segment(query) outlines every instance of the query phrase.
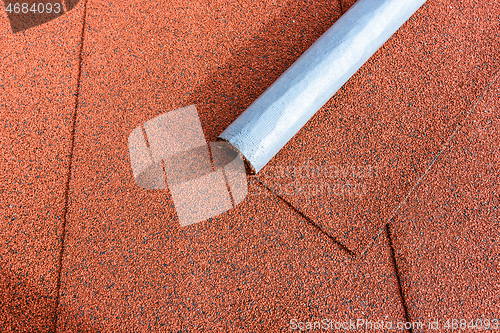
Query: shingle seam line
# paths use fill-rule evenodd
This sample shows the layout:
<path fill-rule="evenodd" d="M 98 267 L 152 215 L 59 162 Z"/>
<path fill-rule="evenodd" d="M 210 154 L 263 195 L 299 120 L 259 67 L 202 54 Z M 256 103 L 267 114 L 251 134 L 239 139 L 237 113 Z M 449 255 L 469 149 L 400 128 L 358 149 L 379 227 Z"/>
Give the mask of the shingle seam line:
<path fill-rule="evenodd" d="M 402 206 L 406 203 L 410 196 L 420 184 L 444 151 L 449 146 L 451 141 L 462 127 L 462 126 L 473 112 L 478 104 L 489 91 L 494 83 L 497 79 L 500 73 L 498 70 L 495 74 L 493 79 L 480 97 L 476 101 L 471 109 L 465 117 L 462 122 L 458 124 L 454 131 L 447 140 L 428 166 L 423 174 L 417 181 L 412 188 L 405 197 L 398 205 L 391 215 L 388 219 L 388 222 L 393 221 Z M 367 254 L 366 253 L 373 245 L 376 240 L 381 234 L 382 230 L 380 230 L 377 236 L 373 240 L 365 249 L 361 255 L 363 256 Z"/>
<path fill-rule="evenodd" d="M 396 278 L 398 287 L 398 291 L 399 295 L 402 305 L 405 319 L 406 323 L 410 323 L 411 322 L 406 301 L 405 298 L 401 282 L 401 278 L 400 274 L 395 255 L 395 251 L 393 245 L 392 239 L 390 233 L 390 229 L 389 224 L 386 224 L 384 228 L 387 236 L 390 252 L 391 257 L 391 261 Z M 413 333 L 412 326 L 406 331 Z"/>
<path fill-rule="evenodd" d="M 82 85 L 81 79 L 82 59 L 84 40 L 84 34 L 86 25 L 87 5 L 88 1 L 84 0 L 83 7 L 83 16 L 81 34 L 81 41 L 79 49 L 77 80 L 77 90 L 75 94 L 75 101 L 74 110 L 72 116 L 72 125 L 70 141 L 70 152 L 68 170 L 68 174 L 65 185 L 64 200 L 64 207 L 62 215 L 62 232 L 60 240 L 60 248 L 58 262 L 55 296 L 56 298 L 54 308 L 52 332 L 57 332 L 57 326 L 59 317 L 58 315 L 60 300 L 61 278 L 65 240 L 66 236 L 66 227 L 69 209 L 69 189 L 73 166 L 76 129 L 76 123 L 78 107 L 80 101 L 81 83 Z"/>
<path fill-rule="evenodd" d="M 289 202 L 281 196 L 276 193 L 262 182 L 262 181 L 255 176 L 251 176 L 251 178 L 255 179 L 258 183 L 272 194 L 281 201 L 303 218 L 311 225 L 317 229 L 320 233 L 324 235 L 336 244 L 349 255 L 355 257 L 355 253 L 350 250 L 344 245 L 341 243 L 334 237 L 327 232 L 320 226 Z"/>

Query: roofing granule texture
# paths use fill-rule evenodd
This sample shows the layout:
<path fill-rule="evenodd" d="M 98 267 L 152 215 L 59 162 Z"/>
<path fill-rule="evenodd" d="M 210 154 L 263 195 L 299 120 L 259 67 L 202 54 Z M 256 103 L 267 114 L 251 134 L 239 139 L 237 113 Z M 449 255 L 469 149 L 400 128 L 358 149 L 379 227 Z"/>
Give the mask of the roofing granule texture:
<path fill-rule="evenodd" d="M 398 206 L 434 158 L 445 141 L 463 119 L 478 93 L 482 92 L 487 84 L 489 75 L 498 68 L 500 42 L 498 29 L 500 8 L 483 2 L 446 0 L 426 2 L 301 130 L 257 175 L 261 180 L 321 226 L 341 243 L 356 253 L 362 253 L 379 233 L 382 226 L 390 220 Z"/>
<path fill-rule="evenodd" d="M 339 3 L 341 7 L 342 14 L 346 12 L 355 2 L 356 4 L 356 0 L 340 0 Z"/>
<path fill-rule="evenodd" d="M 498 6 L 470 1 L 428 1 L 256 177 L 354 252 L 366 251 L 364 256 L 352 256 L 251 177 L 248 196 L 237 208 L 207 221 L 180 229 L 169 191 L 141 190 L 134 183 L 128 155 L 127 137 L 136 126 L 158 115 L 193 103 L 197 106 L 207 141 L 212 141 L 310 46 L 354 2 L 320 1 L 279 1 L 250 2 L 115 2 L 88 1 L 73 154 L 71 165 L 72 126 L 77 84 L 83 1 L 70 13 L 38 27 L 12 35 L 5 11 L 0 10 L 1 168 L 1 188 L 0 277 L 0 330 L 5 331 L 50 331 L 57 313 L 57 331 L 289 331 L 291 318 L 304 321 L 326 318 L 338 321 L 356 319 L 404 321 L 405 317 L 389 244 L 394 244 L 398 271 L 410 319 L 430 319 L 434 316 L 493 316 L 498 312 L 498 213 L 498 144 L 498 103 L 493 105 L 498 82 L 476 110 L 492 110 L 472 115 L 446 151 L 405 204 L 406 197 L 490 83 L 498 65 Z M 58 308 L 55 303 L 63 220 L 66 224 Z M 379 229 L 397 213 L 391 224 L 391 242 Z M 65 190 L 71 164 L 67 219 L 64 220 Z"/>
<path fill-rule="evenodd" d="M 0 222 L 0 332 L 19 331 L 33 332 L 49 330 L 53 325 L 62 230 L 65 191 L 69 165 L 70 139 L 77 81 L 78 54 L 82 21 L 82 11 L 78 9 L 50 22 L 14 35 L 11 31 L 2 5 L 0 15 Z"/>
<path fill-rule="evenodd" d="M 59 331 L 74 331 L 83 323 L 102 331 L 203 331 L 226 332 L 289 331 L 290 320 L 311 321 L 327 318 L 338 321 L 353 319 L 404 321 L 403 313 L 386 238 L 381 238 L 363 261 L 350 256 L 254 181 L 250 181 L 249 195 L 238 207 L 211 220 L 183 228 L 179 227 L 169 196 L 152 191 L 144 191 L 128 186 L 123 178 L 111 175 L 107 183 L 101 178 L 74 187 L 75 202 L 68 225 L 60 303 L 67 312 L 59 312 Z M 113 153 L 114 158 L 95 167 L 94 175 L 104 175 L 108 169 L 125 167 L 118 145 Z"/>
<path fill-rule="evenodd" d="M 500 80 L 497 73 L 495 82 L 477 105 L 462 127 L 408 200 L 396 217 L 391 227 L 397 261 L 401 276 L 402 286 L 410 316 L 414 320 L 426 321 L 439 319 L 442 325 L 454 319 L 470 321 L 482 318 L 491 320 L 500 318 L 500 250 L 499 246 L 500 236 L 500 174 Z"/>
<path fill-rule="evenodd" d="M 403 312 L 386 240 L 382 237 L 363 261 L 356 260 L 254 181 L 250 181 L 250 195 L 236 208 L 213 219 L 180 229 L 169 191 L 143 190 L 135 186 L 128 156 L 127 137 L 137 125 L 155 116 L 192 103 L 197 105 L 207 139 L 212 140 L 338 17 L 338 4 L 327 2 L 311 4 L 279 2 L 190 4 L 180 3 L 109 3 L 92 1 L 88 4 L 82 72 L 82 86 L 76 126 L 75 148 L 70 188 L 69 210 L 61 279 L 61 295 L 58 322 L 58 331 L 73 331 L 84 325 L 103 331 L 268 331 L 288 330 L 290 320 L 295 317 L 299 320 L 326 318 L 345 320 L 356 318 L 403 320 Z"/>

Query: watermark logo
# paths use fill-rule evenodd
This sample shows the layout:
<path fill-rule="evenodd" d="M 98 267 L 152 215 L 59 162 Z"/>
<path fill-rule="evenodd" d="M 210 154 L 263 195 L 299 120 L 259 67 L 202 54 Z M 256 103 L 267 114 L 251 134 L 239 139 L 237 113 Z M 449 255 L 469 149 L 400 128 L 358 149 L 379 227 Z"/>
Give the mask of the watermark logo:
<path fill-rule="evenodd" d="M 128 137 L 128 144 L 132 171 L 136 185 L 144 189 L 162 190 L 167 188 L 170 190 L 181 226 L 186 226 L 202 221 L 220 214 L 234 207 L 242 201 L 247 195 L 247 181 L 244 163 L 239 154 L 228 144 L 224 142 L 212 142 L 207 145 L 195 106 L 193 105 L 160 115 L 135 128 Z"/>
<path fill-rule="evenodd" d="M 79 0 L 3 0 L 4 7 L 10 22 L 11 30 L 15 33 L 35 27 L 55 19 L 63 15 L 71 10 L 78 4 Z"/>
<path fill-rule="evenodd" d="M 319 330 L 338 331 L 357 331 L 357 330 L 365 332 L 380 331 L 393 331 L 422 330 L 423 328 L 436 329 L 440 328 L 438 322 L 423 323 L 418 321 L 412 322 L 408 322 L 385 320 L 369 320 L 361 318 L 345 320 L 331 320 L 327 318 L 313 321 L 301 321 L 295 318 L 290 320 L 290 324 L 289 328 L 294 331 L 315 331 Z"/>
<path fill-rule="evenodd" d="M 288 165 L 283 167 L 277 167 L 273 166 L 262 170 L 267 176 L 278 180 L 272 188 L 277 194 L 287 196 L 295 196 L 305 194 L 312 197 L 316 196 L 339 197 L 361 197 L 367 194 L 371 181 L 378 176 L 378 169 L 373 165 L 330 165 L 326 164 L 320 165 L 308 160 L 307 162 L 299 166 Z"/>

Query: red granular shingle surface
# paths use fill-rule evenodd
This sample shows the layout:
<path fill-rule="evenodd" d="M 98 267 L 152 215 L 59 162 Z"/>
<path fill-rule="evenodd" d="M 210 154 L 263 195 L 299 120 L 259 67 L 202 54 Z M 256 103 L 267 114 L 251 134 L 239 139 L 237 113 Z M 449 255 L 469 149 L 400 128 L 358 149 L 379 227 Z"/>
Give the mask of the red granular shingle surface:
<path fill-rule="evenodd" d="M 500 315 L 500 250 L 499 246 L 500 236 L 500 174 L 500 80 L 498 79 L 477 106 L 432 168 L 398 214 L 391 228 L 397 260 L 401 275 L 403 290 L 411 317 L 416 320 L 440 320 L 443 326 L 448 319 L 466 319 L 468 325 L 472 319 L 499 319 Z"/>
<path fill-rule="evenodd" d="M 2 6 L 0 9 L 0 33 L 2 37 L 7 33 L 12 34 L 7 13 Z"/>
<path fill-rule="evenodd" d="M 342 11 L 342 13 L 345 13 L 355 2 L 356 4 L 356 0 L 343 0 L 345 1 L 341 1 Z"/>
<path fill-rule="evenodd" d="M 491 72 L 498 68 L 499 52 L 498 23 L 499 8 L 484 3 L 448 1 L 428 1 L 399 30 L 346 84 L 310 121 L 258 175 L 266 183 L 327 230 L 344 245 L 358 254 L 367 248 L 378 233 L 381 226 L 392 217 L 395 209 L 435 157 L 441 146 L 461 121 L 478 94 L 483 91 Z"/>
<path fill-rule="evenodd" d="M 403 320 L 402 310 L 385 240 L 381 240 L 364 261 L 353 260 L 334 244 L 275 199 L 265 195 L 265 191 L 251 184 L 250 189 L 251 195 L 236 209 L 210 221 L 184 229 L 179 229 L 169 198 L 131 189 L 121 192 L 117 201 L 112 190 L 122 185 L 120 179 L 109 180 L 109 196 L 101 192 L 89 196 L 88 200 L 99 201 L 98 207 L 81 206 L 73 215 L 68 233 L 61 302 L 65 309 L 74 309 L 73 313 L 59 313 L 59 331 L 70 331 L 76 329 L 78 323 L 86 323 L 104 331 L 173 331 L 183 329 L 190 331 L 286 331 L 292 319 L 306 320 L 368 318 L 372 320 Z M 117 205 L 125 206 L 119 215 L 112 212 Z M 84 198 L 75 192 L 77 198 Z"/>
<path fill-rule="evenodd" d="M 80 83 L 59 296 L 57 282 L 70 149 L 84 1 L 68 15 L 13 36 L 5 12 L 0 9 L 0 88 L 1 140 L 0 325 L 2 331 L 50 331 L 57 313 L 57 331 L 288 331 L 292 320 L 405 320 L 387 235 L 379 231 L 393 217 L 390 230 L 410 321 L 496 315 L 498 310 L 498 134 L 498 81 L 467 120 L 466 116 L 498 71 L 499 7 L 480 1 L 428 1 L 257 176 L 354 252 L 366 255 L 352 256 L 251 178 L 248 197 L 236 208 L 210 220 L 180 229 L 169 191 L 142 190 L 133 183 L 126 138 L 135 127 L 159 114 L 196 103 L 206 137 L 211 142 L 355 1 L 310 1 L 108 2 L 88 0 Z M 456 128 L 467 121 L 405 204 L 404 200 Z"/>
<path fill-rule="evenodd" d="M 2 4 L 0 14 L 0 240 L 0 332 L 19 331 L 27 332 L 48 331 L 53 324 L 62 229 L 65 190 L 69 165 L 70 137 L 77 82 L 78 50 L 82 20 L 81 8 L 48 23 L 14 35 L 11 30 Z"/>
<path fill-rule="evenodd" d="M 338 17 L 336 4 L 320 3 L 307 7 L 301 3 L 219 4 L 179 4 L 124 3 L 119 4 L 89 2 L 82 72 L 81 102 L 78 111 L 73 170 L 70 191 L 70 205 L 61 282 L 61 307 L 58 323 L 59 331 L 73 331 L 82 323 L 107 331 L 149 331 L 185 329 L 191 331 L 238 331 L 287 330 L 292 318 L 302 320 L 328 318 L 336 320 L 358 318 L 403 320 L 403 313 L 387 245 L 383 238 L 363 261 L 355 260 L 277 199 L 273 198 L 253 180 L 250 186 L 251 195 L 237 208 L 214 219 L 181 230 L 168 191 L 146 191 L 135 186 L 129 164 L 127 138 L 134 127 L 154 116 L 193 103 L 197 104 L 207 138 L 212 139 L 269 84 Z M 310 24 L 311 15 L 319 18 Z"/>
<path fill-rule="evenodd" d="M 226 332 L 287 331 L 293 318 L 302 321 L 328 319 L 342 321 L 359 319 L 403 321 L 403 312 L 385 238 L 381 238 L 364 260 L 354 259 L 263 189 L 250 181 L 250 195 L 237 208 L 212 220 L 181 229 L 175 217 L 170 199 L 165 195 L 142 191 L 128 186 L 123 178 L 110 176 L 107 185 L 96 179 L 74 189 L 75 201 L 81 203 L 73 208 L 68 227 L 67 249 L 64 261 L 61 304 L 75 314 L 61 312 L 59 316 L 59 331 L 74 331 L 79 323 L 86 323 L 104 331 L 205 331 Z M 96 165 L 95 175 L 103 174 L 114 161 L 114 169 L 126 163 L 117 156 L 115 160 Z M 96 202 L 94 206 L 83 204 L 87 202 Z M 116 155 L 120 154 L 117 146 Z"/>

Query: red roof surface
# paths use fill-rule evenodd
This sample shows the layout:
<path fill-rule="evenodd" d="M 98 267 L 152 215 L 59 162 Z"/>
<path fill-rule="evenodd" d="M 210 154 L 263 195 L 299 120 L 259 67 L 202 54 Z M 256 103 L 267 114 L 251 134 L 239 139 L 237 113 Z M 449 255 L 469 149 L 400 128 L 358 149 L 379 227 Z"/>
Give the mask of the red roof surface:
<path fill-rule="evenodd" d="M 446 319 L 500 318 L 499 235 L 499 112 L 500 82 L 498 78 L 500 8 L 487 2 L 429 0 L 334 96 L 258 175 L 249 177 L 249 195 L 240 205 L 224 214 L 181 229 L 169 191 L 143 190 L 134 184 L 126 141 L 132 129 L 157 115 L 195 103 L 207 141 L 212 141 L 354 2 L 307 1 L 119 2 L 81 1 L 66 14 L 33 28 L 13 34 L 4 6 L 0 6 L 0 314 L 0 331 L 97 331 L 108 332 L 131 331 L 290 331 L 292 319 L 303 322 L 327 319 L 338 322 L 361 319 L 373 321 L 439 321 L 443 332 Z"/>

